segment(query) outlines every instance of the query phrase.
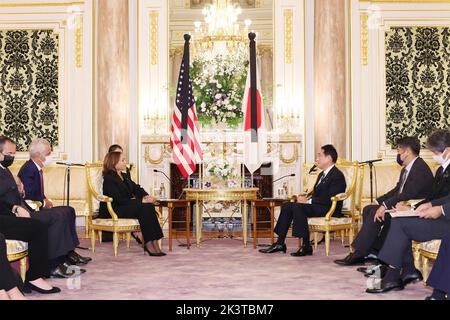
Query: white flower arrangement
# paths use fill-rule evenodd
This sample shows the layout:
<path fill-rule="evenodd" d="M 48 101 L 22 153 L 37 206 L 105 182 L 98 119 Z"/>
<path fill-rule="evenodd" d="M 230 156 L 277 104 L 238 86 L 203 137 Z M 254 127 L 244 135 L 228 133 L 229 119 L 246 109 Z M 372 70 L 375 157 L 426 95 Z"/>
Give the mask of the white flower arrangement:
<path fill-rule="evenodd" d="M 248 53 L 245 47 L 240 48 L 231 54 L 223 55 L 219 54 L 215 55 L 209 52 L 205 52 L 198 55 L 193 61 L 191 67 L 191 75 L 194 94 L 196 98 L 198 119 L 201 124 L 206 127 L 213 127 L 221 123 L 226 125 L 230 128 L 235 129 L 241 124 L 243 119 L 242 104 L 247 77 L 248 65 Z"/>
<path fill-rule="evenodd" d="M 230 164 L 227 160 L 222 158 L 218 158 L 208 163 L 206 170 L 209 174 L 217 177 L 223 180 L 227 180 L 231 177 L 237 176 L 236 175 L 236 171 Z"/>

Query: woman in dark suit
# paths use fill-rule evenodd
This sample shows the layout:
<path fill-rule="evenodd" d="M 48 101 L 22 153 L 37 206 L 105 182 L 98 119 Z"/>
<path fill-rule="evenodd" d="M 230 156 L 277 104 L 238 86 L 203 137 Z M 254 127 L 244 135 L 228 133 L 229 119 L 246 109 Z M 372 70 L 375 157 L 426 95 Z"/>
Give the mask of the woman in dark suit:
<path fill-rule="evenodd" d="M 107 154 L 104 161 L 103 172 L 103 194 L 113 199 L 112 206 L 119 218 L 132 219 L 138 219 L 141 229 L 144 241 L 144 251 L 151 256 L 165 256 L 166 254 L 162 252 L 158 244 L 158 240 L 162 239 L 164 236 L 157 218 L 155 207 L 153 204 L 155 201 L 143 188 L 131 180 L 130 176 L 124 173 L 126 170 L 126 161 L 122 152 L 113 152 Z M 100 203 L 100 218 L 111 218 L 107 208 L 106 203 Z"/>

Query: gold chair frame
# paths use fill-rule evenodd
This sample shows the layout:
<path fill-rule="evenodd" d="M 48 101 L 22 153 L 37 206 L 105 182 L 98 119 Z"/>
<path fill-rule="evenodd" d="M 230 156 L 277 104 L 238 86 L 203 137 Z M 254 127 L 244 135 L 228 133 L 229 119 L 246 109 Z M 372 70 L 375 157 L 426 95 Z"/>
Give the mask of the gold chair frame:
<path fill-rule="evenodd" d="M 19 253 L 11 254 L 7 254 L 7 258 L 10 263 L 12 263 L 20 260 L 20 274 L 23 282 L 25 280 L 27 269 L 27 262 L 28 250 L 26 250 L 24 251 Z"/>
<path fill-rule="evenodd" d="M 128 249 L 130 248 L 131 234 L 133 232 L 140 232 L 140 226 L 132 223 L 135 219 L 120 219 L 115 212 L 112 206 L 113 199 L 109 197 L 99 194 L 95 189 L 92 179 L 90 169 L 100 169 L 104 165 L 101 163 L 86 163 L 86 176 L 88 187 L 87 201 L 89 213 L 89 226 L 92 250 L 95 253 L 96 237 L 98 233 L 100 244 L 102 240 L 102 232 L 113 232 L 113 239 L 114 255 L 116 258 L 118 254 L 119 236 L 121 234 L 125 234 L 126 238 L 126 244 Z M 112 219 L 99 219 L 94 218 L 93 198 L 100 202 L 106 202 L 107 208 Z M 111 225 L 99 225 L 94 223 L 95 221 L 102 222 L 111 223 Z M 130 225 L 123 226 L 120 222 L 130 222 Z"/>
<path fill-rule="evenodd" d="M 20 261 L 20 274 L 22 281 L 26 282 L 25 281 L 27 269 L 27 262 L 28 250 L 25 250 L 25 251 L 13 254 L 8 254 L 7 252 L 7 258 L 10 263 L 17 262 L 15 261 Z M 38 212 L 42 204 L 42 203 L 38 201 L 34 201 L 26 200 L 27 204 L 36 207 L 32 209 Z"/>
<path fill-rule="evenodd" d="M 341 231 L 342 244 L 344 244 L 345 233 L 348 232 L 349 238 L 350 250 L 352 250 L 351 245 L 355 232 L 355 222 L 356 200 L 356 188 L 358 177 L 358 172 L 361 168 L 358 162 L 352 162 L 340 159 L 336 165 L 338 167 L 353 167 L 353 175 L 351 183 L 346 192 L 337 195 L 331 198 L 332 205 L 324 218 L 324 224 L 309 224 L 309 231 L 314 234 L 315 249 L 317 249 L 318 232 L 325 233 L 325 246 L 326 256 L 329 256 L 330 248 L 331 232 Z M 331 224 L 332 217 L 336 209 L 338 202 L 347 200 L 347 199 L 351 198 L 350 208 L 347 212 L 343 209 L 343 215 L 351 218 L 351 223 Z M 308 166 L 304 166 L 304 185 L 307 185 L 308 173 Z"/>

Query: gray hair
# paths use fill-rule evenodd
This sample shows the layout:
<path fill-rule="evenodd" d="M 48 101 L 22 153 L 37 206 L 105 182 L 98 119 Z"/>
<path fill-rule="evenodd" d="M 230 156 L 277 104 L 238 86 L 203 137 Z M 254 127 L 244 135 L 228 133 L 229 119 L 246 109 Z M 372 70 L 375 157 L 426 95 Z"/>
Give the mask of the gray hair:
<path fill-rule="evenodd" d="M 51 146 L 49 142 L 47 140 L 38 138 L 33 141 L 32 142 L 29 147 L 29 152 L 31 157 L 34 157 L 38 155 L 43 155 L 47 146 L 51 148 Z"/>
<path fill-rule="evenodd" d="M 450 147 L 450 130 L 441 129 L 436 131 L 428 138 L 427 143 L 427 147 L 432 151 L 442 153 L 444 152 L 446 148 Z"/>

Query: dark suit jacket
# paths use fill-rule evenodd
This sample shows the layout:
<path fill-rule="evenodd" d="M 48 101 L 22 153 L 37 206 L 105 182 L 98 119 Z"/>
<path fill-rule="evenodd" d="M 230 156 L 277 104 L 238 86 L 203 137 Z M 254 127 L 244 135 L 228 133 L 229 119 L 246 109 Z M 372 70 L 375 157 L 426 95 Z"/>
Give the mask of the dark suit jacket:
<path fill-rule="evenodd" d="M 123 180 L 114 172 L 104 175 L 103 188 L 103 194 L 113 199 L 112 205 L 114 210 L 118 215 L 120 217 L 126 217 L 133 216 L 133 212 L 139 209 L 142 203 L 142 199 L 149 194 L 141 187 L 141 186 L 132 181 L 128 174 L 122 174 Z M 101 218 L 110 218 L 107 208 L 106 203 L 100 203 L 99 213 Z"/>
<path fill-rule="evenodd" d="M 443 173 L 441 177 L 436 174 L 430 196 L 425 200 L 418 204 L 417 206 L 429 202 L 431 202 L 433 206 L 444 205 L 442 204 L 446 203 L 446 199 L 450 194 L 450 164 Z M 441 168 L 437 170 L 441 170 L 442 166 Z"/>
<path fill-rule="evenodd" d="M 411 168 L 401 193 L 399 193 L 401 188 L 402 176 L 405 170 L 405 167 L 401 172 L 399 180 L 395 188 L 379 198 L 377 200 L 380 205 L 384 202 L 388 209 L 395 207 L 398 202 L 406 201 L 414 199 L 420 199 L 427 198 L 431 195 L 431 191 L 433 186 L 434 180 L 432 172 L 429 167 L 423 159 L 419 157 L 415 161 Z"/>
<path fill-rule="evenodd" d="M 12 173 L 8 169 L 4 169 L 0 167 L 0 215 L 7 215 L 16 216 L 12 213 L 12 209 L 14 205 L 19 205 L 25 207 L 30 211 L 34 211 L 27 206 L 19 192 L 16 182 Z"/>
<path fill-rule="evenodd" d="M 322 171 L 319 175 L 314 187 L 314 191 L 312 195 L 312 204 L 316 204 L 328 207 L 332 206 L 331 198 L 346 191 L 346 184 L 345 177 L 341 171 L 335 166 L 334 166 L 320 184 L 318 184 L 324 173 Z M 339 201 L 334 214 L 335 217 L 339 217 L 341 214 L 343 204 L 342 201 Z"/>
<path fill-rule="evenodd" d="M 41 189 L 42 189 L 41 185 L 40 174 L 38 169 L 32 160 L 28 160 L 30 161 L 25 162 L 19 171 L 18 176 L 24 184 L 25 196 L 26 200 L 38 201 L 43 203 L 46 198 Z"/>

